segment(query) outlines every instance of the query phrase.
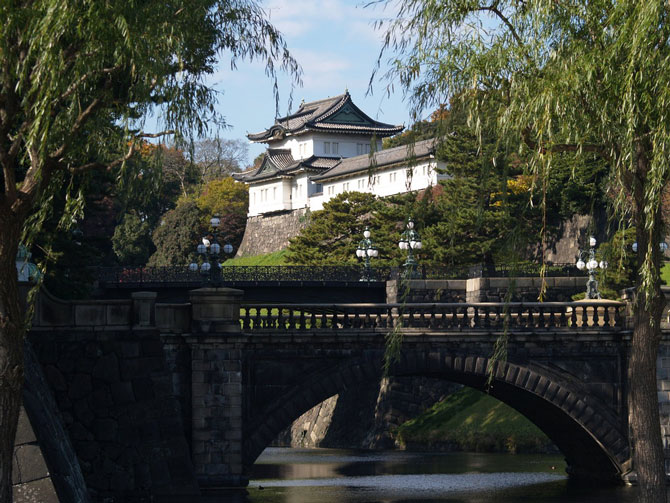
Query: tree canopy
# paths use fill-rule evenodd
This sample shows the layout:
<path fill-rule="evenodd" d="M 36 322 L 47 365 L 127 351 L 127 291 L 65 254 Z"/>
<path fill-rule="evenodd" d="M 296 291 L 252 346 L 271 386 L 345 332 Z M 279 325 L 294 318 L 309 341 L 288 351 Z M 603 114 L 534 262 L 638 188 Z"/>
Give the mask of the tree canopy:
<path fill-rule="evenodd" d="M 656 352 L 660 338 L 660 318 L 664 303 L 659 276 L 661 258 L 658 244 L 666 226 L 661 212 L 663 192 L 670 178 L 668 159 L 670 144 L 670 90 L 667 85 L 670 76 L 669 11 L 667 3 L 658 1 L 618 0 L 556 2 L 548 0 L 454 1 L 408 0 L 400 4 L 398 16 L 387 25 L 384 54 L 389 54 L 392 68 L 387 77 L 408 91 L 416 117 L 425 107 L 447 102 L 448 97 L 459 96 L 467 102 L 471 124 L 479 131 L 489 119 L 513 150 L 528 151 L 531 169 L 545 188 L 556 154 L 564 152 L 597 156 L 609 165 L 610 180 L 620 217 L 635 223 L 638 246 L 638 297 L 632 349 L 629 365 L 633 384 L 630 391 L 631 420 L 634 466 L 640 481 L 642 502 L 666 501 L 663 451 L 658 425 L 658 404 L 656 394 Z"/>
<path fill-rule="evenodd" d="M 114 175 L 123 178 L 129 160 L 143 139 L 173 132 L 178 143 L 187 137 L 203 135 L 210 126 L 224 124 L 215 109 L 216 95 L 204 79 L 213 72 L 219 55 L 228 57 L 233 68 L 240 59 L 261 61 L 272 80 L 280 68 L 299 80 L 300 69 L 289 53 L 283 39 L 254 0 L 191 0 L 187 2 L 166 2 L 155 0 L 140 2 L 63 2 L 59 0 L 17 1 L 0 2 L 0 198 L 0 396 L 0 503 L 11 502 L 11 481 L 12 449 L 21 396 L 23 359 L 24 313 L 19 300 L 14 262 L 20 238 L 30 245 L 47 218 L 57 218 L 60 229 L 67 231 L 80 217 L 86 190 L 72 179 L 91 170 L 118 170 Z M 142 118 L 150 111 L 158 115 L 163 131 L 145 131 Z M 58 215 L 54 214 L 54 196 L 66 187 L 66 194 Z"/>

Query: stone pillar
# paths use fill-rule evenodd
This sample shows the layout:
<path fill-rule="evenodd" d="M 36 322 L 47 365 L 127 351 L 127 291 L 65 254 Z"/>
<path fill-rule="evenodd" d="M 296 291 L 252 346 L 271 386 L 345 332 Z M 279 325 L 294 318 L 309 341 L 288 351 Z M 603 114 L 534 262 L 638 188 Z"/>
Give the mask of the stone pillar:
<path fill-rule="evenodd" d="M 155 326 L 155 308 L 157 293 L 155 292 L 133 292 L 131 296 L 133 304 L 133 327 L 150 327 Z"/>
<path fill-rule="evenodd" d="M 466 302 L 481 302 L 485 299 L 486 295 L 486 291 L 489 286 L 489 282 L 488 278 L 479 277 L 467 279 L 466 284 Z"/>
<path fill-rule="evenodd" d="M 244 291 L 228 288 L 202 288 L 189 292 L 192 308 L 192 333 L 209 333 L 224 334 L 237 333 L 241 332 L 240 321 L 240 304 Z"/>
<path fill-rule="evenodd" d="M 192 334 L 186 339 L 191 349 L 192 373 L 191 385 L 192 419 L 192 456 L 197 479 L 201 486 L 246 486 L 249 480 L 243 472 L 242 427 L 242 350 L 227 338 L 240 334 L 240 303 L 243 291 L 226 288 L 204 288 L 190 292 L 192 307 Z"/>

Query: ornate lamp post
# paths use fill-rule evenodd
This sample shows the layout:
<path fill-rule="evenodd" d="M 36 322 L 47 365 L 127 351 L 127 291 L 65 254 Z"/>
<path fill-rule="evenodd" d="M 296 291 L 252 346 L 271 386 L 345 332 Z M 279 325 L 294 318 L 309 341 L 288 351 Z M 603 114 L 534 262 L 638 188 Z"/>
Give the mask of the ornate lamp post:
<path fill-rule="evenodd" d="M 413 250 L 420 250 L 422 247 L 422 243 L 418 232 L 414 230 L 414 222 L 411 216 L 406 225 L 406 229 L 402 234 L 399 243 L 400 249 L 408 251 L 407 259 L 403 265 L 404 271 L 404 276 L 409 279 L 420 277 L 416 267 L 418 264 L 414 258 L 413 254 Z"/>
<path fill-rule="evenodd" d="M 600 299 L 601 296 L 598 290 L 598 283 L 595 277 L 596 272 L 598 268 L 604 270 L 608 267 L 608 263 L 605 260 L 598 262 L 595 257 L 595 249 L 597 242 L 595 237 L 591 236 L 589 240 L 590 248 L 588 252 L 580 250 L 578 259 L 576 265 L 579 270 L 587 269 L 589 276 L 587 283 L 586 299 Z M 588 261 L 584 262 L 584 258 L 588 258 Z"/>
<path fill-rule="evenodd" d="M 221 281 L 221 265 L 219 262 L 219 257 L 222 251 L 227 255 L 231 254 L 233 250 L 232 244 L 225 244 L 222 248 L 218 242 L 219 235 L 218 230 L 221 222 L 218 215 L 214 215 L 209 221 L 213 231 L 202 238 L 202 242 L 196 248 L 197 253 L 203 257 L 203 261 L 199 266 L 197 262 L 192 262 L 189 266 L 189 271 L 196 272 L 199 270 L 206 285 L 220 286 Z"/>
<path fill-rule="evenodd" d="M 363 234 L 364 238 L 360 241 L 356 251 L 356 256 L 365 259 L 365 263 L 364 274 L 360 281 L 370 281 L 372 280 L 370 264 L 370 258 L 378 257 L 378 251 L 370 238 L 371 234 L 368 227 L 366 227 Z"/>

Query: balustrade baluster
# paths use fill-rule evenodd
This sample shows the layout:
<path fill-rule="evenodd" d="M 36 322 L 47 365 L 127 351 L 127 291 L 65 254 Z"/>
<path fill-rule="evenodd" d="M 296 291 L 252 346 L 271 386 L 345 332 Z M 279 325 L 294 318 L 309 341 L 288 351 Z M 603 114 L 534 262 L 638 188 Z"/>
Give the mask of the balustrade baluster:
<path fill-rule="evenodd" d="M 426 308 L 421 306 L 420 311 L 419 321 L 421 328 L 425 328 L 428 327 L 428 323 L 426 318 L 425 316 Z"/>
<path fill-rule="evenodd" d="M 581 306 L 582 310 L 581 328 L 587 328 L 588 326 L 588 317 L 587 310 L 586 306 Z"/>
<path fill-rule="evenodd" d="M 593 317 L 592 326 L 596 328 L 599 327 L 599 313 L 598 315 L 599 306 L 595 305 L 593 307 Z"/>
<path fill-rule="evenodd" d="M 244 308 L 243 325 L 242 324 L 243 328 L 244 331 L 248 331 L 251 329 L 250 314 L 250 310 L 247 306 L 247 308 Z"/>
<path fill-rule="evenodd" d="M 545 326 L 544 314 L 544 310 L 543 306 L 538 306 L 538 312 L 537 327 L 540 328 L 544 328 Z"/>
<path fill-rule="evenodd" d="M 603 326 L 606 327 L 611 327 L 610 323 L 610 319 L 609 310 L 610 310 L 608 306 L 605 306 L 604 309 L 603 322 Z"/>
<path fill-rule="evenodd" d="M 337 313 L 336 309 L 333 308 L 333 313 L 331 319 L 331 329 L 335 330 L 336 329 L 337 329 L 338 320 Z"/>
<path fill-rule="evenodd" d="M 304 331 L 306 328 L 305 316 L 305 312 L 303 308 L 300 308 L 299 323 L 299 329 L 300 331 Z"/>
<path fill-rule="evenodd" d="M 483 327 L 488 329 L 491 325 L 491 321 L 490 316 L 491 312 L 490 311 L 490 307 L 487 306 L 483 308 L 484 312 L 483 319 Z"/>
<path fill-rule="evenodd" d="M 577 328 L 577 305 L 573 305 L 572 308 L 570 320 L 572 328 Z"/>
<path fill-rule="evenodd" d="M 379 311 L 375 313 L 375 320 L 374 324 L 375 328 L 380 327 L 378 328 L 383 328 L 386 326 L 382 317 L 381 312 L 382 311 Z"/>
<path fill-rule="evenodd" d="M 284 310 L 282 307 L 279 307 L 278 310 L 277 325 L 277 329 L 282 330 L 286 330 L 286 322 Z"/>
<path fill-rule="evenodd" d="M 294 330 L 296 329 L 295 322 L 294 311 L 292 308 L 289 310 L 288 321 L 288 330 Z"/>
<path fill-rule="evenodd" d="M 347 308 L 343 308 L 342 317 L 343 315 L 342 328 L 351 328 L 350 316 Z"/>
<path fill-rule="evenodd" d="M 437 328 L 438 322 L 437 323 L 436 312 L 436 306 L 432 304 L 430 314 L 429 324 L 428 326 L 433 329 Z"/>
<path fill-rule="evenodd" d="M 507 316 L 505 316 L 505 310 L 503 306 L 502 310 L 499 305 L 494 306 L 494 311 L 495 317 L 494 315 L 492 326 L 496 328 L 500 328 L 500 327 L 504 326 L 505 320 L 503 319 Z"/>
<path fill-rule="evenodd" d="M 479 312 L 479 307 L 474 305 L 473 309 L 473 313 L 472 322 L 471 324 L 472 328 L 478 328 L 479 326 L 480 319 Z"/>
<path fill-rule="evenodd" d="M 316 314 L 314 309 L 312 309 L 310 316 L 310 330 L 317 330 L 317 321 Z"/>
<path fill-rule="evenodd" d="M 326 330 L 328 327 L 328 315 L 326 311 L 324 309 L 321 314 L 321 327 L 319 327 L 323 330 Z"/>
<path fill-rule="evenodd" d="M 516 310 L 517 310 L 516 325 L 517 327 L 522 328 L 524 327 L 524 316 L 523 305 L 519 304 Z"/>
<path fill-rule="evenodd" d="M 556 328 L 557 325 L 556 324 L 555 309 L 554 308 L 550 308 L 549 321 L 548 327 L 551 328 Z"/>
<path fill-rule="evenodd" d="M 464 306 L 463 311 L 463 317 L 462 315 L 461 321 L 460 328 L 468 328 L 470 325 L 469 312 L 468 314 L 469 308 Z"/>
<path fill-rule="evenodd" d="M 409 327 L 413 327 L 414 325 L 413 321 L 414 319 L 414 307 L 413 309 L 410 305 L 409 310 L 409 312 L 407 318 L 407 322 L 406 326 Z"/>

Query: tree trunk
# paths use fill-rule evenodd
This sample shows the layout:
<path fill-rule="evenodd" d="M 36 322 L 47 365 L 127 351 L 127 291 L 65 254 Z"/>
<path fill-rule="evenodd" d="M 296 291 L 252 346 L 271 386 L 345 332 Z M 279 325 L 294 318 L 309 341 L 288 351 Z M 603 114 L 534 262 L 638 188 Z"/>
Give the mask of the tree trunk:
<path fill-rule="evenodd" d="M 22 401 L 23 377 L 23 358 L 24 316 L 20 304 L 17 275 L 15 260 L 19 240 L 20 230 L 16 223 L 0 215 L 0 385 L 0 503 L 12 503 L 12 462 L 15 437 L 19 412 Z"/>
<path fill-rule="evenodd" d="M 657 388 L 657 357 L 661 338 L 660 321 L 665 302 L 660 283 L 661 252 L 659 246 L 662 236 L 663 222 L 661 204 L 650 204 L 646 197 L 648 192 L 651 147 L 640 140 L 636 144 L 635 173 L 632 192 L 638 249 L 637 256 L 638 268 L 641 273 L 649 249 L 651 249 L 651 268 L 657 272 L 652 284 L 642 288 L 642 274 L 637 275 L 633 335 L 628 369 L 629 395 L 629 424 L 631 429 L 633 462 L 638 478 L 641 503 L 666 503 L 665 460 L 661 434 Z"/>
<path fill-rule="evenodd" d="M 653 306 L 650 310 L 645 304 L 646 296 L 640 291 L 634 307 L 634 331 L 629 364 L 629 418 L 633 440 L 633 455 L 634 467 L 637 472 L 640 489 L 640 501 L 646 503 L 666 503 L 666 494 L 664 453 L 661 436 L 656 374 L 658 349 L 660 340 L 660 319 L 663 305 L 662 294 L 659 290 L 660 297 L 652 299 Z"/>

